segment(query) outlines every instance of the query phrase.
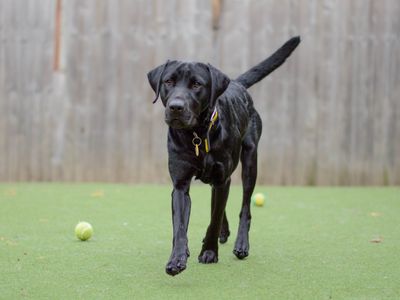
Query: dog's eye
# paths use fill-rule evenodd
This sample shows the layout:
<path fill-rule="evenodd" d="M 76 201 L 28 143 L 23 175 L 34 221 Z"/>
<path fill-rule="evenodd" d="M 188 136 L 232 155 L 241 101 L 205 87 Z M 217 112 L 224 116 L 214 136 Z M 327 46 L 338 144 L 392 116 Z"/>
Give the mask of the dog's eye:
<path fill-rule="evenodd" d="M 192 87 L 192 89 L 197 89 L 201 87 L 202 86 L 201 83 L 198 82 L 198 81 L 194 81 L 196 82 L 193 82 Z"/>
<path fill-rule="evenodd" d="M 174 85 L 174 80 L 170 79 L 165 80 L 164 82 L 167 86 L 171 86 Z"/>

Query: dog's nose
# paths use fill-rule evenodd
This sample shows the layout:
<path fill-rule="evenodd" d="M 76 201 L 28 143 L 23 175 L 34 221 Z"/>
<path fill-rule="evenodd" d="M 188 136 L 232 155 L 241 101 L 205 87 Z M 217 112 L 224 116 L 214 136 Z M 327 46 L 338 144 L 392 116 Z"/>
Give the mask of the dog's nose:
<path fill-rule="evenodd" d="M 183 111 L 184 107 L 184 102 L 180 99 L 172 99 L 168 105 L 168 109 L 169 108 L 171 112 L 178 112 L 178 113 Z"/>

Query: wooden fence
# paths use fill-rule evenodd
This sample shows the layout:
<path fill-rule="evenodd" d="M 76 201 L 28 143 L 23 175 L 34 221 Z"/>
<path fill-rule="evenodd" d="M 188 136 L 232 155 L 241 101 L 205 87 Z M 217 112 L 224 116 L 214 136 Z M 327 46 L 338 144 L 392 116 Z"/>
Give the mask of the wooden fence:
<path fill-rule="evenodd" d="M 301 35 L 302 43 L 285 65 L 250 90 L 263 120 L 263 134 L 259 151 L 259 184 L 340 185 L 361 184 L 400 185 L 400 0 L 227 0 L 223 1 L 183 0 L 0 0 L 0 181 L 93 181 L 147 183 L 168 183 L 166 147 L 166 126 L 163 122 L 163 108 L 161 104 L 152 105 L 153 93 L 146 79 L 146 72 L 169 58 L 210 62 L 233 78 L 269 55 L 291 36 Z"/>

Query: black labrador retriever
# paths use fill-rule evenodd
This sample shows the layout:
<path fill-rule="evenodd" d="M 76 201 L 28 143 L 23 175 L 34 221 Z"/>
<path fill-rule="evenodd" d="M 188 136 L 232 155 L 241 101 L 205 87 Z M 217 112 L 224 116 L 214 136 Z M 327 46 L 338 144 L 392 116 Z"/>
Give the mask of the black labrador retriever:
<path fill-rule="evenodd" d="M 189 254 L 187 232 L 191 206 L 189 191 L 193 176 L 212 186 L 211 205 L 211 220 L 203 240 L 202 249 L 198 257 L 200 263 L 216 263 L 218 259 L 218 237 L 221 244 L 225 243 L 230 234 L 225 208 L 229 192 L 231 176 L 241 159 L 242 167 L 243 197 L 238 232 L 233 252 L 239 260 L 249 255 L 250 201 L 255 186 L 257 174 L 257 146 L 261 135 L 262 125 L 260 117 L 253 105 L 253 100 L 246 90 L 251 86 L 279 67 L 300 43 L 300 37 L 294 37 L 288 41 L 271 56 L 234 80 L 230 80 L 225 74 L 209 64 L 193 62 L 168 61 L 148 73 L 148 79 L 156 95 L 155 103 L 160 96 L 165 109 L 165 121 L 169 126 L 168 138 L 169 170 L 173 185 L 172 200 L 173 242 L 172 252 L 165 271 L 173 276 L 185 270 Z"/>

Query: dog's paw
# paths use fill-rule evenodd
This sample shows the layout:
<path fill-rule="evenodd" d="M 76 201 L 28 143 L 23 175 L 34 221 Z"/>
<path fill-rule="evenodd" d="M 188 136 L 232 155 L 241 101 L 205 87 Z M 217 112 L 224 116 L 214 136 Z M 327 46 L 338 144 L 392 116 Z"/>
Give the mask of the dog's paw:
<path fill-rule="evenodd" d="M 218 261 L 218 256 L 216 252 L 212 250 L 204 250 L 206 251 L 202 251 L 198 258 L 199 262 L 204 264 L 217 263 Z"/>
<path fill-rule="evenodd" d="M 166 268 L 166 273 L 172 276 L 174 276 L 180 273 L 186 269 L 187 257 L 189 256 L 185 255 L 180 255 L 182 256 L 174 257 L 167 263 Z"/>
<path fill-rule="evenodd" d="M 233 252 L 238 259 L 243 259 L 249 255 L 249 245 L 248 241 L 237 241 L 234 248 Z"/>
<path fill-rule="evenodd" d="M 243 259 L 249 255 L 249 251 L 246 249 L 236 249 L 236 247 L 233 251 L 233 252 L 238 259 Z"/>
<path fill-rule="evenodd" d="M 221 230 L 219 237 L 219 242 L 222 244 L 226 243 L 230 234 L 229 230 L 225 231 L 226 230 Z"/>

